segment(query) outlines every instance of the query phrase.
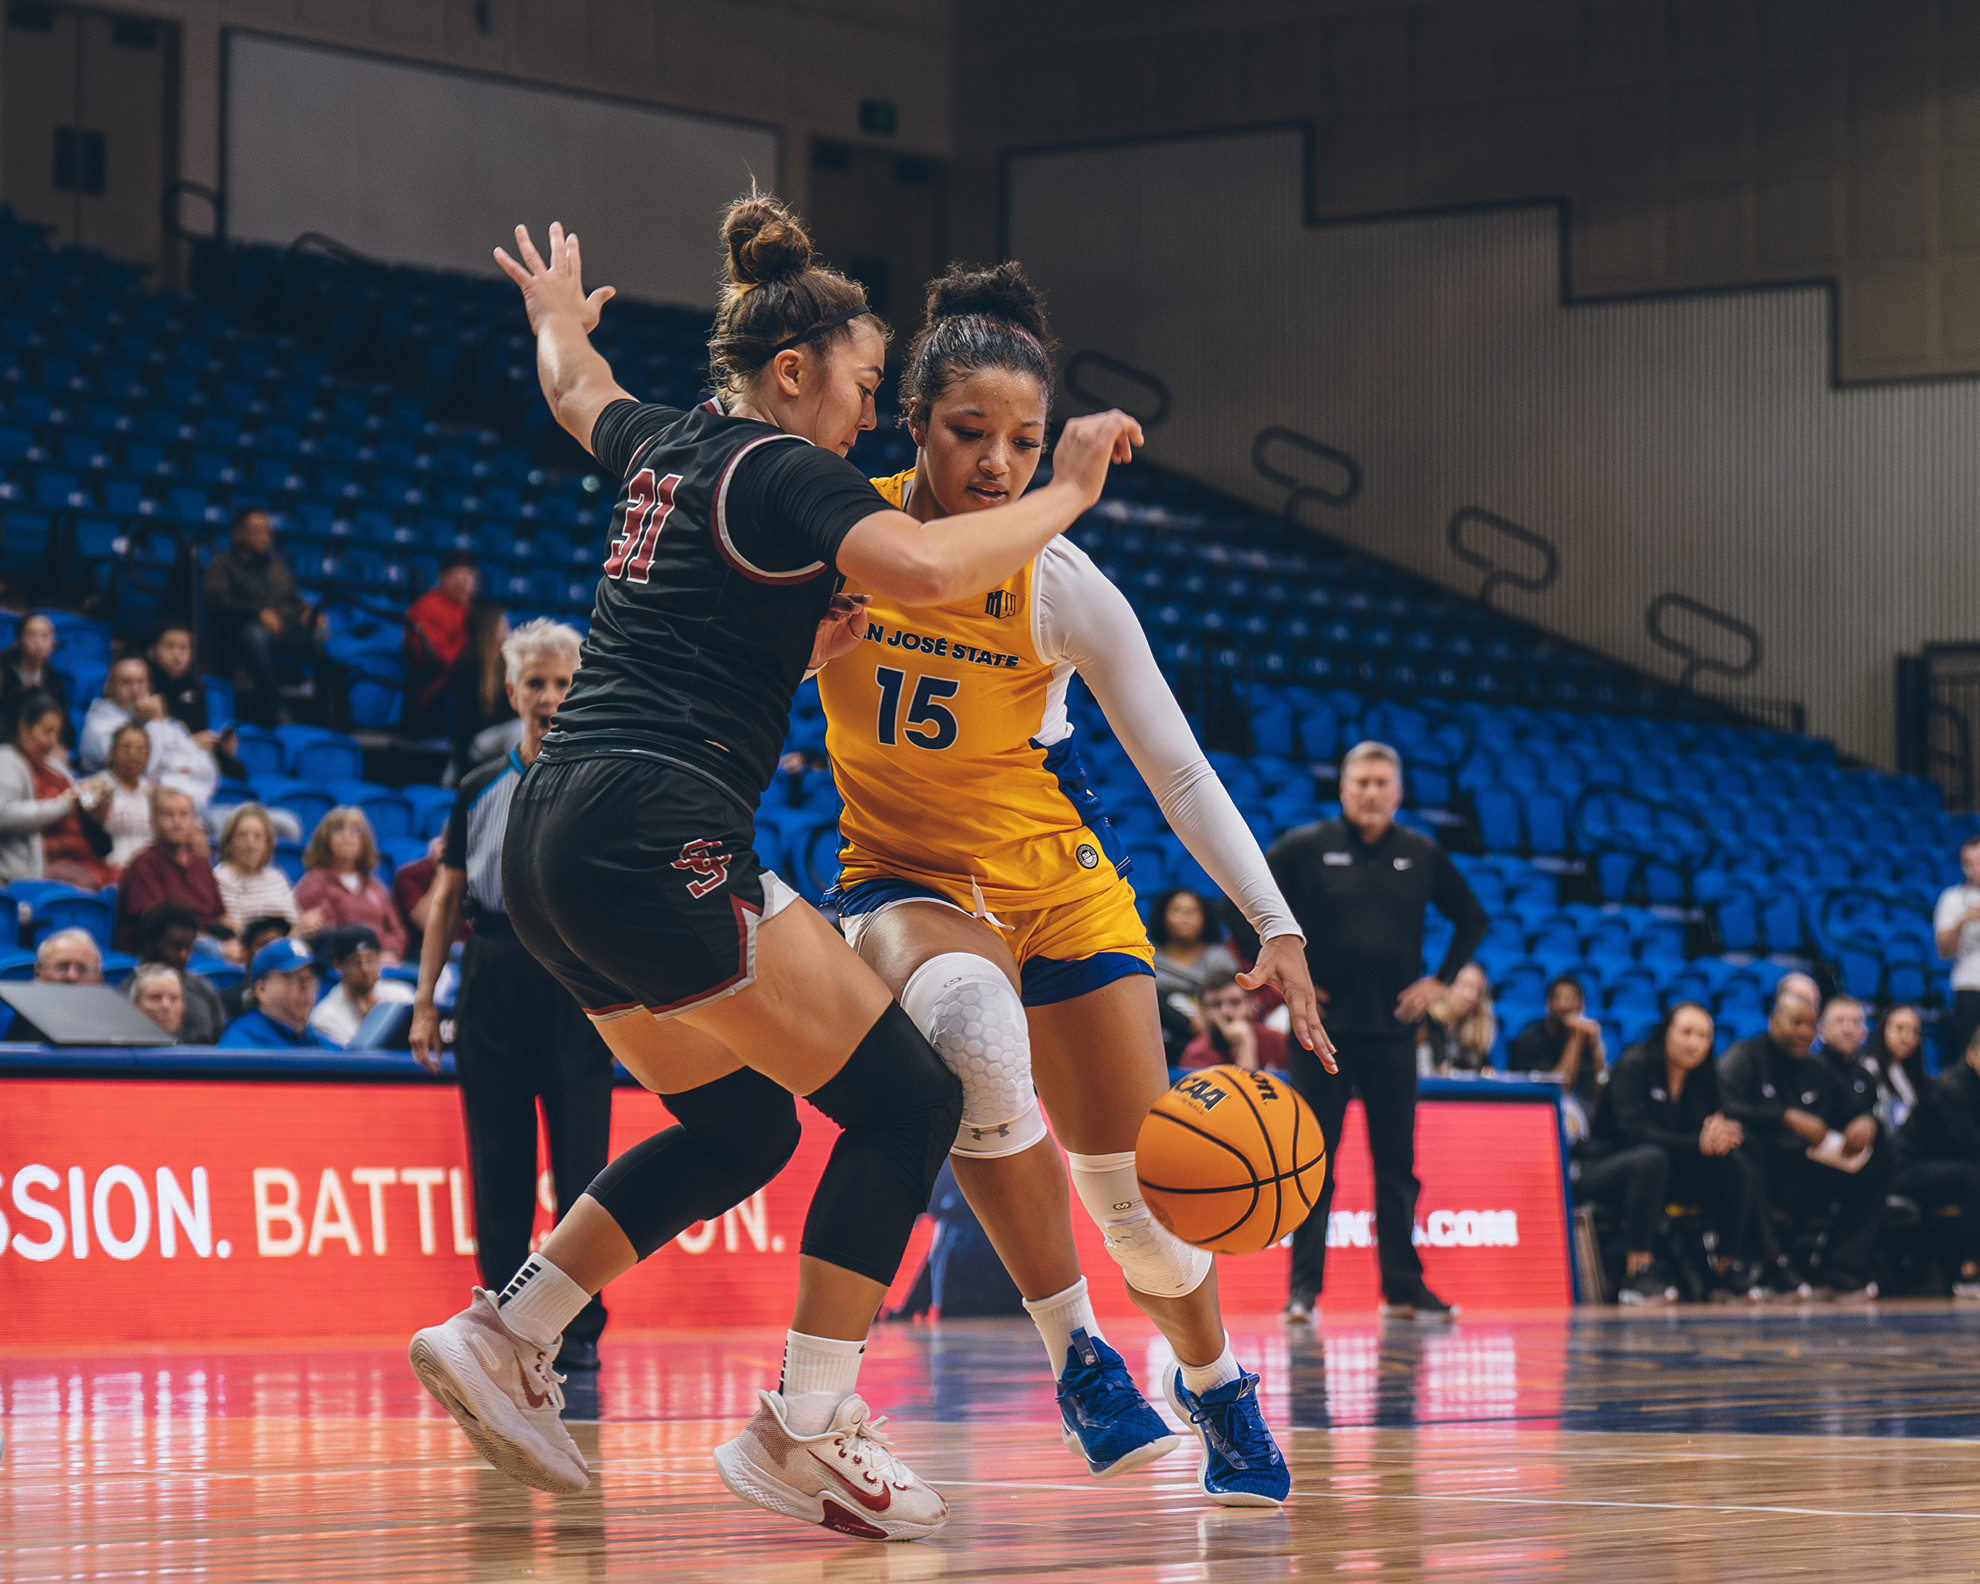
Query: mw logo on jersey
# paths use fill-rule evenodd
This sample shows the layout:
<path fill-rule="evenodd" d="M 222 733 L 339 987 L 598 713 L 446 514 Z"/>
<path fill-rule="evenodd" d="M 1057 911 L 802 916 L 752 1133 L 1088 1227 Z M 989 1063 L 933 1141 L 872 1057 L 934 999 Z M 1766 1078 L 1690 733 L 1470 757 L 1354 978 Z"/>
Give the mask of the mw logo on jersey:
<path fill-rule="evenodd" d="M 684 844 L 672 867 L 702 877 L 688 882 L 686 887 L 691 897 L 699 900 L 724 883 L 728 877 L 729 859 L 722 854 L 717 844 L 705 839 L 697 839 Z"/>
<path fill-rule="evenodd" d="M 1020 603 L 1017 595 L 1011 591 L 999 589 L 992 591 L 986 596 L 985 609 L 987 615 L 998 618 L 1007 618 L 1016 614 Z"/>

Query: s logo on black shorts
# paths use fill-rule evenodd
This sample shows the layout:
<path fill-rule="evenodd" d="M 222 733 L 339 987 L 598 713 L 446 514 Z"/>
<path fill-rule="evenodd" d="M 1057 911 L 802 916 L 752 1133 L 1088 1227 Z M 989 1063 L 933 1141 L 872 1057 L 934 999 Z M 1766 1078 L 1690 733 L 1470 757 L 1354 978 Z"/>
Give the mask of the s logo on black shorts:
<path fill-rule="evenodd" d="M 728 876 L 729 860 L 721 853 L 719 845 L 703 838 L 684 843 L 679 857 L 672 863 L 674 868 L 702 877 L 688 882 L 686 887 L 691 897 L 699 900 L 724 883 Z"/>
<path fill-rule="evenodd" d="M 1099 856 L 1095 848 L 1089 844 L 1080 844 L 1076 850 L 1075 856 L 1081 867 L 1090 870 L 1095 868 L 1099 860 Z"/>

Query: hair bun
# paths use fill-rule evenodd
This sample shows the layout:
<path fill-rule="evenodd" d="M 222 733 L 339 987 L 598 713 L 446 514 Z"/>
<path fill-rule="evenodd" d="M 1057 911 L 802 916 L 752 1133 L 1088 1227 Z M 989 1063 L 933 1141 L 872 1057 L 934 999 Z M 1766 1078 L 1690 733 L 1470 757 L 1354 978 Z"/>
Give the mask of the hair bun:
<path fill-rule="evenodd" d="M 814 261 L 814 246 L 796 215 L 779 199 L 771 195 L 755 194 L 732 203 L 725 214 L 720 234 L 728 255 L 728 279 L 742 288 L 802 276 Z"/>
<path fill-rule="evenodd" d="M 929 285 L 926 304 L 928 321 L 975 315 L 996 319 L 1021 327 L 1048 348 L 1052 344 L 1041 295 L 1030 283 L 1021 264 L 1011 259 L 988 269 L 955 264 Z"/>

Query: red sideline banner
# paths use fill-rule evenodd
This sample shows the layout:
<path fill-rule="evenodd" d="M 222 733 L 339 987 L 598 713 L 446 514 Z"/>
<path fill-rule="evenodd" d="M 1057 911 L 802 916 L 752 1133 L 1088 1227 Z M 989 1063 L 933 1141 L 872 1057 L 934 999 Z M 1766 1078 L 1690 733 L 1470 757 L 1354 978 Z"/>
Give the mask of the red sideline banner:
<path fill-rule="evenodd" d="M 98 1343 L 409 1332 L 459 1309 L 476 1277 L 471 1192 L 458 1096 L 453 1088 L 364 1083 L 21 1079 L 0 1084 L 0 1345 L 34 1347 Z M 1478 1308 L 1564 1308 L 1571 1295 L 1555 1112 L 1550 1105 L 1425 1099 L 1418 1112 L 1419 1242 L 1431 1282 L 1448 1298 Z M 803 1143 L 787 1171 L 744 1205 L 689 1230 L 607 1292 L 616 1325 L 643 1328 L 786 1324 L 795 1293 L 797 1252 L 806 1207 L 837 1130 L 805 1106 Z M 1329 1230 L 1328 1305 L 1363 1309 L 1377 1302 L 1368 1160 L 1358 1106 L 1351 1110 Z M 1289 1256 L 1284 1247 L 1219 1262 L 1225 1308 L 1234 1313 L 1275 1309 L 1283 1302 Z M 1130 1307 L 1098 1234 L 1074 1202 L 1079 1248 L 1102 1314 Z M 616 1092 L 611 1144 L 615 1155 L 668 1122 L 654 1097 L 624 1088 Z M 924 1222 L 893 1296 L 911 1281 L 928 1240 Z"/>

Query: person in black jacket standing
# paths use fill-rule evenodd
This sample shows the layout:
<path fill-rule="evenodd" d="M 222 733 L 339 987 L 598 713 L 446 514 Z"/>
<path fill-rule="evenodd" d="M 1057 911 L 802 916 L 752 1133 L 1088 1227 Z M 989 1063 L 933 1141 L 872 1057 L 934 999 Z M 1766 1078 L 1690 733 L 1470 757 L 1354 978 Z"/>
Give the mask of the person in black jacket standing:
<path fill-rule="evenodd" d="M 1674 1301 L 1678 1290 L 1655 1259 L 1653 1246 L 1664 1206 L 1673 1198 L 1704 1205 L 1717 1231 L 1731 1286 L 1742 1291 L 1754 1284 L 1748 1265 L 1751 1231 L 1761 1189 L 1757 1168 L 1738 1150 L 1745 1137 L 1741 1125 L 1724 1114 L 1716 1067 L 1711 1057 L 1714 1032 L 1712 1016 L 1697 1003 L 1677 1002 L 1654 1035 L 1627 1050 L 1613 1068 L 1596 1113 L 1587 1155 L 1576 1164 L 1576 1201 L 1620 1207 L 1625 1217 L 1626 1281 L 1618 1296 L 1625 1306 Z"/>
<path fill-rule="evenodd" d="M 1266 858 L 1306 938 L 1309 967 L 1337 1048 L 1338 1075 L 1330 1075 L 1308 1051 L 1291 1051 L 1291 1080 L 1318 1116 L 1330 1158 L 1336 1153 L 1351 1091 L 1364 1102 L 1375 1179 L 1376 1227 L 1385 1316 L 1447 1318 L 1454 1310 L 1427 1287 L 1412 1240 L 1419 1182 L 1414 1173 L 1414 1124 L 1417 1094 L 1415 1027 L 1477 949 L 1488 924 L 1486 913 L 1441 845 L 1394 823 L 1402 796 L 1402 763 L 1394 748 L 1372 741 L 1352 747 L 1339 765 L 1343 818 L 1299 828 L 1279 839 Z M 1324 1283 L 1327 1226 L 1336 1177 L 1330 1168 L 1318 1202 L 1294 1236 L 1287 1320 L 1311 1319 Z M 1425 905 L 1435 905 L 1455 926 L 1453 939 L 1435 975 L 1423 973 Z"/>
<path fill-rule="evenodd" d="M 1824 1282 L 1841 1301 L 1861 1301 L 1878 1295 L 1869 1271 L 1892 1170 L 1892 1150 L 1879 1144 L 1879 1126 L 1873 1114 L 1852 1114 L 1854 1100 L 1827 1063 L 1811 1056 L 1816 1026 L 1815 1008 L 1798 994 L 1778 994 L 1766 1032 L 1732 1046 L 1719 1066 L 1726 1113 L 1745 1128 L 1747 1155 L 1762 1170 L 1769 1205 L 1798 1218 L 1838 1209 L 1825 1260 Z M 1768 1278 L 1777 1289 L 1806 1296 L 1809 1290 L 1774 1247 L 1769 1227 Z"/>
<path fill-rule="evenodd" d="M 1980 1034 L 1965 1049 L 1962 1062 L 1945 1070 L 1931 1085 L 1929 1100 L 1912 1107 L 1898 1133 L 1895 1146 L 1899 1165 L 1890 1190 L 1913 1200 L 1926 1210 L 1950 1204 L 1959 1206 L 1962 1262 L 1952 1291 L 1956 1300 L 1980 1301 Z"/>

